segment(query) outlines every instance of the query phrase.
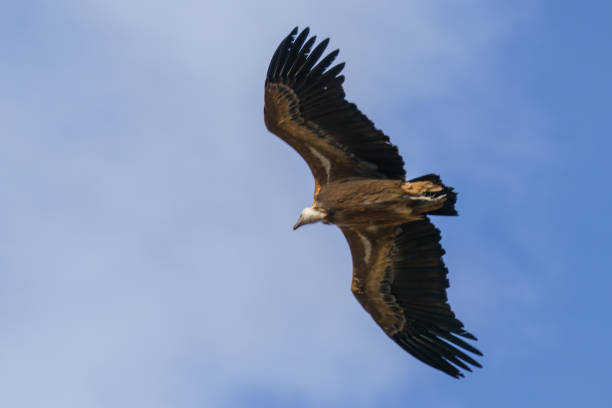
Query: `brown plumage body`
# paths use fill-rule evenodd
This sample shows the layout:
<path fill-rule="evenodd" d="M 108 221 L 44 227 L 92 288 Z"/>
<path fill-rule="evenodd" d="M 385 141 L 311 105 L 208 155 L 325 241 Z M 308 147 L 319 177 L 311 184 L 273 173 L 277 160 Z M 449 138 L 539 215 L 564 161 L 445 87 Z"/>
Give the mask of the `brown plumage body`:
<path fill-rule="evenodd" d="M 456 193 L 433 174 L 406 181 L 403 160 L 389 138 L 352 104 L 344 100 L 342 63 L 329 68 L 338 53 L 334 51 L 321 59 L 329 40 L 324 40 L 315 47 L 315 37 L 308 38 L 308 28 L 297 35 L 297 27 L 280 44 L 271 60 L 266 77 L 264 118 L 267 128 L 295 149 L 306 161 L 314 177 L 315 185 L 313 205 L 303 210 L 295 227 L 319 221 L 339 226 L 348 242 L 353 262 L 352 293 L 389 337 L 419 360 L 456 378 L 464 376 L 460 369 L 471 371 L 470 366 L 481 367 L 468 353 L 483 355 L 464 339 L 477 340 L 463 328 L 463 323 L 456 318 L 447 301 L 448 272 L 442 259 L 444 252 L 440 244 L 440 232 L 429 220 L 430 215 L 455 215 Z"/>
<path fill-rule="evenodd" d="M 394 226 L 422 219 L 428 212 L 436 210 L 443 206 L 447 198 L 444 194 L 440 194 L 445 188 L 428 181 L 406 182 L 399 180 L 358 179 L 349 179 L 328 184 L 321 188 L 315 198 L 313 207 L 322 211 L 326 214 L 324 222 L 336 224 L 341 227 L 376 226 Z"/>

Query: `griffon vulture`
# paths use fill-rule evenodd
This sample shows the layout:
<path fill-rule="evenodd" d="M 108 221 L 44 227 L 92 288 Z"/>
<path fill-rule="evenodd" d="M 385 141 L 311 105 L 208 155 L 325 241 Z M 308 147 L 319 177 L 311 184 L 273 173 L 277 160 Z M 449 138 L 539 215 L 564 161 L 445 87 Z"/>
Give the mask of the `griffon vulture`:
<path fill-rule="evenodd" d="M 328 44 L 328 38 L 314 47 L 316 37 L 309 37 L 308 27 L 298 34 L 297 26 L 279 45 L 270 62 L 265 83 L 265 100 L 264 115 L 267 128 L 291 146 L 305 159 L 315 179 L 314 203 L 302 211 L 294 228 L 319 221 L 337 225 L 346 237 L 352 254 L 353 270 L 351 289 L 356 298 L 388 336 L 417 359 L 456 378 L 464 376 L 460 369 L 471 371 L 470 366 L 482 366 L 468 354 L 483 355 L 466 340 L 477 340 L 455 316 L 447 302 L 448 272 L 442 259 L 444 252 L 440 244 L 440 232 L 429 219 L 430 215 L 457 215 L 455 208 L 456 194 L 451 187 L 445 186 L 438 175 L 431 174 L 406 181 L 403 161 L 396 146 L 352 103 L 346 102 L 342 84 L 345 78 L 340 75 L 345 63 L 330 67 L 338 53 L 338 49 L 321 58 Z"/>

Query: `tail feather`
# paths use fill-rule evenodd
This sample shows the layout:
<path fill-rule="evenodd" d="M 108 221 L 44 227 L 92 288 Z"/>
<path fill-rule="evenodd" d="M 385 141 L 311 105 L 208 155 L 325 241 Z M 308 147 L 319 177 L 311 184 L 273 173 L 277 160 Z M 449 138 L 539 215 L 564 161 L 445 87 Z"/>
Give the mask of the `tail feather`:
<path fill-rule="evenodd" d="M 410 182 L 418 182 L 427 181 L 442 187 L 442 190 L 437 192 L 430 192 L 434 196 L 439 196 L 446 195 L 446 200 L 441 208 L 427 212 L 427 214 L 434 215 L 441 215 L 454 216 L 459 215 L 455 208 L 455 206 L 457 199 L 457 194 L 452 187 L 445 186 L 442 181 L 439 175 L 433 174 L 428 174 L 408 181 Z"/>

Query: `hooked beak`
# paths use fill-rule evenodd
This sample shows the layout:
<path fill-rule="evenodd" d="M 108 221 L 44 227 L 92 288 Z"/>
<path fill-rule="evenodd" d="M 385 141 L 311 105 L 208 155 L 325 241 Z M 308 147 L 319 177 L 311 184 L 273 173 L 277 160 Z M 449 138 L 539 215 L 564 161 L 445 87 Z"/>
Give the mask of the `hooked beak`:
<path fill-rule="evenodd" d="M 297 222 L 293 227 L 294 232 L 298 228 L 303 225 L 303 222 L 301 217 L 300 217 Z"/>

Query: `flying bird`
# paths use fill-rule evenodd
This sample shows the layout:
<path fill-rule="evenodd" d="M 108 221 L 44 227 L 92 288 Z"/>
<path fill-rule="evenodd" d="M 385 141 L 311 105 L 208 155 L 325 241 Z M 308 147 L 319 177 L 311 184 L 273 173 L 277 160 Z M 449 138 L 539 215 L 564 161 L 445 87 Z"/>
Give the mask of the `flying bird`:
<path fill-rule="evenodd" d="M 272 57 L 266 76 L 264 116 L 266 127 L 296 150 L 306 161 L 314 177 L 315 184 L 313 204 L 302 211 L 294 228 L 317 222 L 338 225 L 347 240 L 352 254 L 353 270 L 351 291 L 363 307 L 390 338 L 419 360 L 456 378 L 463 377 L 461 369 L 471 371 L 470 366 L 482 367 L 469 353 L 481 356 L 481 352 L 467 341 L 476 339 L 455 316 L 447 302 L 448 272 L 442 259 L 444 251 L 440 244 L 440 232 L 429 219 L 430 215 L 455 216 L 456 193 L 442 182 L 438 175 L 431 174 L 406 181 L 403 160 L 396 146 L 352 103 L 346 101 L 343 88 L 342 63 L 330 67 L 340 51 L 336 50 L 322 57 L 330 39 L 326 39 L 315 46 L 316 36 L 309 37 L 309 27 L 298 33 L 297 26 L 282 41 Z"/>

